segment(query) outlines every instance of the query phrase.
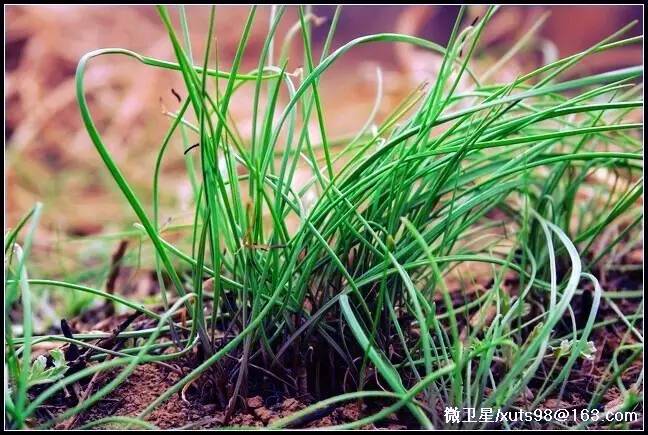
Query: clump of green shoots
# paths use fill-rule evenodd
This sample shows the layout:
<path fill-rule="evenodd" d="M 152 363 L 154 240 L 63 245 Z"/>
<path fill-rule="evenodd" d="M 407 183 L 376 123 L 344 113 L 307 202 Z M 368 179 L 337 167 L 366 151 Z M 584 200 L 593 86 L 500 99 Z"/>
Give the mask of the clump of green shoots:
<path fill-rule="evenodd" d="M 311 38 L 312 14 L 302 6 L 276 57 L 276 33 L 287 7 L 273 7 L 269 23 L 255 22 L 256 7 L 251 8 L 229 71 L 220 70 L 215 47 L 213 6 L 204 54 L 194 58 L 184 8 L 180 8 L 178 31 L 167 6 L 157 8 L 177 58 L 172 63 L 122 49 L 103 49 L 86 54 L 79 63 L 75 82 L 82 119 L 101 158 L 140 222 L 136 225 L 154 247 L 164 314 L 124 297 L 72 283 L 27 278 L 25 262 L 31 241 L 28 234 L 21 250 L 15 241 L 22 224 L 5 238 L 5 254 L 12 252 L 5 295 L 6 308 L 22 299 L 23 335 L 5 334 L 10 383 L 4 390 L 11 427 L 29 426 L 36 410 L 68 385 L 118 367 L 118 374 L 80 403 L 41 425 L 45 428 L 91 407 L 129 376 L 139 364 L 180 359 L 198 352 L 201 358 L 191 371 L 134 418 L 112 417 L 100 422 L 150 428 L 146 416 L 197 378 L 212 379 L 213 398 L 230 416 L 264 377 L 287 396 L 310 395 L 314 405 L 272 424 L 276 428 L 289 426 L 320 409 L 353 400 L 380 401 L 384 407 L 340 428 L 356 428 L 377 422 L 402 409 L 422 428 L 449 427 L 438 410 L 445 406 L 508 409 L 533 386 L 532 410 L 549 397 L 563 397 L 572 369 L 592 354 L 591 332 L 610 322 L 597 316 L 602 305 L 617 307 L 615 292 L 603 290 L 594 276 L 605 256 L 641 225 L 642 124 L 630 121 L 630 114 L 642 109 L 639 66 L 562 80 L 563 73 L 591 55 L 642 41 L 642 37 L 622 38 L 629 26 L 582 52 L 547 64 L 508 83 L 482 82 L 471 64 L 484 29 L 498 8 L 491 6 L 480 20 L 468 26 L 461 8 L 446 48 L 413 36 L 387 33 L 363 36 L 335 48 L 332 43 L 341 8 L 333 15 L 321 53 L 316 56 Z M 96 128 L 84 94 L 84 75 L 91 60 L 104 56 L 127 56 L 150 67 L 177 71 L 184 80 L 186 95 L 162 143 L 153 173 L 153 198 L 142 198 L 131 188 Z M 123 333 L 137 339 L 133 347 L 114 352 L 98 348 L 93 365 L 53 380 L 36 396 L 28 395 L 32 346 L 45 341 L 64 341 L 89 348 L 101 335 L 89 334 L 76 338 L 34 335 L 30 325 L 30 286 L 38 285 L 94 294 L 156 319 L 158 327 Z M 434 83 L 415 90 L 384 119 L 375 119 L 376 110 L 352 139 L 338 140 L 329 136 L 320 85 L 331 65 L 360 45 L 406 43 L 437 53 L 444 59 Z M 186 149 L 198 142 L 185 156 L 195 207 L 189 253 L 165 239 L 160 225 L 158 200 L 162 161 L 173 138 L 182 137 Z M 630 391 L 619 375 L 642 354 L 641 307 L 634 313 L 619 312 L 617 322 L 627 327 L 623 352 L 615 355 L 586 407 L 594 410 L 611 384 Z M 243 87 L 253 88 L 251 133 L 244 139 L 231 115 L 232 98 Z M 240 71 L 252 26 L 269 27 L 255 70 Z M 303 44 L 303 75 L 286 72 L 289 45 Z M 622 225 L 621 234 L 602 250 L 594 250 L 595 243 L 612 225 Z M 576 306 L 588 297 L 582 321 L 574 321 Z M 185 308 L 191 320 L 183 327 L 174 315 Z M 553 354 L 563 343 L 570 345 L 551 366 Z M 470 269 L 490 271 L 487 278 L 471 276 Z M 311 177 L 299 185 L 295 175 L 306 170 Z M 465 293 L 478 282 L 486 284 L 482 292 Z M 40 207 L 25 218 L 35 227 Z M 623 297 L 642 299 L 641 292 L 627 292 Z M 601 173 L 612 182 L 591 182 Z M 463 425 L 481 429 L 485 422 Z"/>

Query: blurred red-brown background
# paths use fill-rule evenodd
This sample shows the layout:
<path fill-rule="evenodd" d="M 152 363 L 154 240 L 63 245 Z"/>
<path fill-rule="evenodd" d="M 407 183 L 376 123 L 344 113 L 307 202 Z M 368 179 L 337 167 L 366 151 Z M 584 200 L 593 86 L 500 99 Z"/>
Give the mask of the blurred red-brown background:
<path fill-rule="evenodd" d="M 69 6 L 5 6 L 5 119 L 6 225 L 10 226 L 37 201 L 44 201 L 43 241 L 120 229 L 135 220 L 99 159 L 81 123 L 74 95 L 74 73 L 79 58 L 88 51 L 106 47 L 123 47 L 152 57 L 173 60 L 171 45 L 153 6 Z M 170 122 L 161 112 L 160 105 L 175 109 L 177 104 L 169 89 L 183 89 L 180 74 L 148 68 L 130 59 L 113 58 L 94 61 L 85 80 L 91 107 L 107 144 L 130 181 L 144 199 L 150 197 L 152 170 L 157 150 Z M 633 20 L 639 21 L 625 36 L 643 34 L 643 6 L 513 6 L 502 8 L 488 27 L 473 67 L 485 72 L 539 20 L 547 19 L 525 49 L 492 74 L 492 81 L 505 81 L 544 62 L 586 49 Z M 376 85 L 375 64 L 381 65 L 385 79 L 385 95 L 382 108 L 386 110 L 424 79 L 433 80 L 437 56 L 399 45 L 374 45 L 355 49 L 325 75 L 322 82 L 327 124 L 333 135 L 351 133 L 362 124 L 373 103 Z M 382 32 L 399 32 L 421 36 L 445 44 L 459 8 L 452 6 L 380 6 L 344 6 L 333 48 L 361 35 Z M 216 9 L 216 37 L 222 69 L 230 62 L 249 8 L 241 6 L 223 6 Z M 164 167 L 164 207 L 170 216 L 183 214 L 182 199 L 188 191 L 180 149 L 176 147 Z M 641 46 L 635 45 L 595 56 L 568 72 L 566 77 L 643 63 Z M 253 69 L 268 25 L 270 8 L 259 7 L 243 69 Z M 195 52 L 202 54 L 209 13 L 208 6 L 190 6 L 187 10 Z M 232 109 L 237 122 L 245 125 L 251 105 L 244 92 Z M 282 21 L 278 38 L 297 22 L 296 10 L 291 6 Z M 289 69 L 301 66 L 300 42 L 294 41 Z M 314 40 L 320 46 L 329 28 L 326 22 L 314 28 Z M 333 6 L 314 6 L 314 15 L 331 18 Z M 467 21 L 483 13 L 482 5 L 468 8 Z"/>

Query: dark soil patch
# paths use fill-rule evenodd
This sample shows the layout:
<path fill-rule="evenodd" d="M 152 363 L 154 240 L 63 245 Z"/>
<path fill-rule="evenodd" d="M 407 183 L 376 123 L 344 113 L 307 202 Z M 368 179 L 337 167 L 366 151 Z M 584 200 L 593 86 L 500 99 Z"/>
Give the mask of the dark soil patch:
<path fill-rule="evenodd" d="M 273 400 L 257 396 L 246 399 L 244 407 L 233 414 L 229 421 L 225 423 L 225 413 L 213 404 L 202 403 L 195 386 L 186 391 L 184 399 L 181 394 L 175 394 L 148 416 L 147 421 L 162 429 L 205 429 L 229 426 L 238 427 L 264 427 L 307 406 L 306 402 L 293 398 L 285 398 L 272 405 L 267 404 Z M 77 428 L 92 421 L 111 416 L 124 416 L 135 417 L 143 411 L 146 407 L 180 379 L 179 373 L 166 367 L 155 364 L 143 364 L 135 369 L 132 375 L 110 394 L 81 414 L 71 428 Z M 313 417 L 297 423 L 294 427 L 319 427 L 337 425 L 355 421 L 367 415 L 368 407 L 355 402 L 322 411 Z M 384 428 L 393 429 L 407 428 L 407 425 L 400 422 L 398 416 L 394 415 L 385 422 Z M 117 429 L 114 424 L 105 424 L 94 429 Z M 65 423 L 61 423 L 55 428 L 60 429 L 65 428 Z M 376 428 L 372 425 L 366 429 Z"/>
<path fill-rule="evenodd" d="M 345 385 L 348 366 L 342 359 L 336 359 L 326 344 L 312 341 L 308 359 L 296 354 L 285 359 L 292 364 L 284 368 L 286 379 L 297 378 L 303 372 L 303 386 L 289 388 L 267 376 L 261 369 L 250 366 L 247 378 L 249 389 L 242 391 L 233 413 L 227 416 L 223 405 L 214 394 L 214 380 L 216 373 L 206 373 L 182 392 L 175 394 L 146 417 L 148 422 L 162 429 L 202 429 L 228 427 L 264 427 L 303 408 L 322 399 L 348 391 L 354 386 Z M 182 360 L 174 360 L 167 364 L 145 364 L 137 367 L 131 375 L 111 393 L 73 419 L 58 423 L 57 429 L 78 428 L 92 421 L 113 416 L 137 417 L 143 410 L 194 368 L 204 359 L 198 351 Z M 623 337 L 627 328 L 618 321 L 595 329 L 589 339 L 593 341 L 597 350 L 592 360 L 578 360 L 574 365 L 562 392 L 555 391 L 541 403 L 540 408 L 557 409 L 584 409 L 596 392 L 597 387 L 611 375 L 607 370 L 614 352 L 621 344 L 635 341 L 632 335 Z M 135 330 L 153 327 L 156 322 L 143 316 L 135 317 L 131 314 L 115 315 L 105 305 L 68 322 L 75 332 L 97 330 L 117 334 L 130 318 L 129 329 Z M 293 424 L 293 428 L 312 428 L 332 426 L 356 421 L 379 411 L 386 404 L 378 402 L 351 402 L 319 411 Z M 602 285 L 606 291 L 623 290 L 634 290 L 642 288 L 642 277 L 634 271 L 622 273 L 610 271 L 605 274 L 598 272 L 603 276 Z M 527 410 L 545 381 L 541 374 L 548 372 L 554 360 L 549 356 L 540 369 L 538 377 L 530 382 L 526 391 L 513 404 Z M 41 424 L 77 404 L 62 393 L 46 404 L 38 414 Z M 419 427 L 405 410 L 365 429 L 402 429 Z M 584 285 L 583 292 L 574 298 L 574 313 L 580 328 L 586 322 L 591 304 L 592 289 Z M 93 385 L 88 378 L 77 385 L 76 391 L 90 390 L 94 392 L 118 375 L 118 370 L 100 375 Z M 643 360 L 639 357 L 626 369 L 621 377 L 627 388 L 634 382 L 643 366 Z M 612 386 L 600 399 L 599 411 L 611 409 L 619 400 L 621 393 L 616 387 Z M 598 321 L 617 318 L 618 314 L 603 300 L 597 316 Z M 617 303 L 626 314 L 637 311 L 638 299 L 616 299 Z M 238 369 L 236 360 L 232 358 L 226 361 L 225 372 L 231 375 Z M 505 285 L 512 295 L 518 285 L 513 277 L 507 277 Z M 487 281 L 474 289 L 471 296 L 476 297 L 491 286 Z M 402 328 L 414 337 L 418 331 L 410 330 L 411 319 L 402 319 Z M 467 317 L 458 319 L 462 329 L 473 321 Z M 496 364 L 493 368 L 495 377 L 506 367 Z M 461 292 L 452 292 L 455 298 L 471 297 Z M 179 311 L 175 320 L 181 322 L 187 315 Z M 373 380 L 364 386 L 369 389 L 378 389 Z M 108 429 L 117 428 L 117 424 L 107 424 L 98 428 Z M 564 331 L 557 330 L 565 334 L 571 330 L 571 325 L 564 325 Z M 636 260 L 627 259 L 626 264 L 636 264 Z M 636 327 L 642 330 L 642 324 L 637 322 Z M 389 347 L 398 350 L 392 342 Z M 375 373 L 371 372 L 370 378 L 375 378 Z"/>

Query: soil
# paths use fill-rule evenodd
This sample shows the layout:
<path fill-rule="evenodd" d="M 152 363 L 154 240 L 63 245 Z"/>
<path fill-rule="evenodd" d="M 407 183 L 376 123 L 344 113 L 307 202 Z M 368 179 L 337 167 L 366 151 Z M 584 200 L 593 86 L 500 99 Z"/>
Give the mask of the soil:
<path fill-rule="evenodd" d="M 225 427 L 264 427 L 307 406 L 306 402 L 293 398 L 285 398 L 272 405 L 267 405 L 268 400 L 258 395 L 245 399 L 245 407 L 239 410 L 226 422 L 224 411 L 217 409 L 216 405 L 202 403 L 194 387 L 183 398 L 180 393 L 173 396 L 148 416 L 147 421 L 161 429 L 203 429 Z M 130 377 L 110 394 L 79 415 L 71 427 L 67 421 L 58 424 L 55 429 L 78 428 L 89 422 L 111 416 L 136 416 L 165 391 L 176 383 L 181 376 L 178 372 L 167 367 L 155 364 L 144 364 L 136 368 Z M 336 425 L 355 421 L 364 416 L 365 406 L 354 402 L 320 412 L 317 418 L 295 424 L 293 427 L 311 428 Z M 407 425 L 399 422 L 398 416 L 392 416 L 383 427 L 387 429 L 405 429 Z M 116 429 L 110 423 L 94 429 Z M 372 424 L 364 429 L 377 429 Z M 104 384 L 110 380 L 105 378 Z"/>
<path fill-rule="evenodd" d="M 212 395 L 210 382 L 198 380 L 182 393 L 175 394 L 147 417 L 148 422 L 162 429 L 202 429 L 228 427 L 264 427 L 317 401 L 309 393 L 294 398 L 268 384 L 261 373 L 253 370 L 248 381 L 253 385 L 247 398 L 241 398 L 231 416 L 226 416 L 224 409 Z M 60 422 L 56 429 L 74 429 L 92 421 L 111 416 L 137 416 L 152 402 L 176 383 L 199 363 L 201 356 L 197 354 L 165 364 L 145 364 L 137 367 L 131 375 L 112 392 L 72 420 Z M 595 344 L 596 351 L 593 360 L 577 360 L 561 395 L 553 394 L 545 399 L 540 408 L 557 409 L 582 409 L 589 402 L 599 383 L 609 375 L 606 371 L 614 352 L 624 339 L 626 343 L 632 343 L 635 337 L 623 337 L 627 329 L 621 323 L 613 323 L 605 327 L 595 329 L 590 338 Z M 120 345 L 116 335 L 127 327 L 137 329 L 152 327 L 151 319 L 130 314 L 116 315 L 103 307 L 63 323 L 75 333 L 82 331 L 105 331 L 113 334 L 107 341 L 98 343 L 103 347 Z M 330 407 L 293 424 L 293 428 L 319 428 L 353 422 L 379 411 L 386 404 L 365 402 L 349 402 L 337 407 Z M 641 270 L 633 271 L 599 273 L 602 277 L 601 284 L 605 290 L 630 290 L 642 288 Z M 38 411 L 38 423 L 44 423 L 77 403 L 68 392 L 52 399 Z M 364 429 L 401 429 L 418 427 L 406 411 L 402 411 Z M 585 291 L 574 300 L 576 323 L 585 322 L 591 305 L 591 289 L 584 287 Z M 75 386 L 74 392 L 89 390 L 95 392 L 118 374 L 117 370 L 99 376 L 94 381 L 86 380 Z M 513 404 L 525 409 L 533 402 L 536 389 L 542 388 L 543 378 L 530 382 L 526 392 Z M 600 410 L 607 410 L 617 406 L 622 397 L 617 387 L 612 386 L 601 398 Z M 624 371 L 622 378 L 627 388 L 635 381 L 643 366 L 643 361 L 640 357 Z M 333 390 L 320 391 L 320 399 L 341 393 L 331 386 L 339 385 L 340 373 L 325 373 L 326 380 L 320 382 Z M 602 320 L 619 316 L 606 302 L 602 300 L 597 319 Z M 627 313 L 638 310 L 638 301 L 618 299 L 617 303 Z M 623 260 L 626 265 L 640 264 L 634 251 Z M 516 282 L 512 277 L 507 283 L 511 292 L 515 292 Z M 495 376 L 506 367 L 495 365 L 493 369 Z M 545 363 L 545 371 L 554 363 L 550 356 Z M 488 282 L 473 291 L 479 293 L 488 287 Z M 303 391 L 315 391 L 307 382 Z M 453 292 L 454 297 L 467 297 L 459 292 Z M 324 355 L 325 349 L 320 348 L 315 354 Z M 556 333 L 567 333 L 572 326 L 566 326 L 564 331 Z M 112 429 L 108 424 L 97 428 Z M 310 374 L 311 366 L 303 368 Z M 332 366 L 342 366 L 338 360 Z"/>
<path fill-rule="evenodd" d="M 249 427 L 262 428 L 315 402 L 309 394 L 299 397 L 286 397 L 273 388 L 255 388 L 263 395 L 253 395 L 240 401 L 234 413 L 227 419 L 223 409 L 217 405 L 209 390 L 209 382 L 194 382 L 183 394 L 175 394 L 148 416 L 146 421 L 161 429 L 203 429 L 227 427 Z M 152 402 L 181 379 L 183 375 L 191 371 L 198 363 L 198 354 L 166 364 L 144 364 L 135 368 L 132 374 L 113 391 L 73 419 L 64 420 L 56 425 L 54 429 L 77 429 L 90 422 L 107 417 L 118 416 L 136 417 Z M 148 318 L 130 314 L 106 315 L 106 307 L 99 307 L 61 324 L 75 334 L 81 331 L 99 331 L 115 334 L 128 327 L 135 330 L 154 326 L 155 322 Z M 376 412 L 384 405 L 380 404 L 367 405 L 356 402 L 352 402 L 325 409 L 292 424 L 290 428 L 315 428 L 349 423 Z M 80 397 L 82 392 L 89 389 L 94 392 L 111 381 L 119 373 L 117 369 L 101 375 L 90 385 L 92 381 L 85 379 L 66 392 L 60 393 L 38 410 L 36 425 L 45 423 L 78 403 L 74 396 Z M 372 424 L 364 429 L 402 429 L 416 426 L 408 414 L 390 416 L 377 427 Z M 94 426 L 93 429 L 118 429 L 118 425 L 109 423 L 104 425 Z M 114 342 L 104 341 L 97 345 L 110 347 Z M 263 381 L 252 378 L 250 384 L 263 384 Z M 69 353 L 69 346 L 64 346 L 65 351 Z"/>

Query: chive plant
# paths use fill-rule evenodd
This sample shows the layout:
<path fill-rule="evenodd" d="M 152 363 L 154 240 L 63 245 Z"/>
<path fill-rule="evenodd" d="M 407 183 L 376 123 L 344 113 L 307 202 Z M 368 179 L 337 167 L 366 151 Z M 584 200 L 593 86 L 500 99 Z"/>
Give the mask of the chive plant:
<path fill-rule="evenodd" d="M 82 56 L 76 74 L 76 92 L 82 119 L 97 152 L 138 219 L 137 231 L 147 237 L 155 253 L 163 313 L 124 297 L 74 283 L 28 278 L 25 265 L 40 211 L 39 205 L 5 237 L 5 255 L 10 257 L 5 284 L 5 323 L 11 323 L 11 307 L 21 306 L 23 326 L 19 336 L 5 329 L 5 410 L 11 427 L 51 426 L 85 410 L 106 396 L 141 364 L 178 360 L 195 361 L 190 372 L 136 416 L 110 418 L 89 424 L 152 428 L 146 419 L 158 406 L 198 379 L 211 379 L 212 399 L 230 416 L 240 406 L 239 399 L 259 390 L 262 378 L 287 397 L 307 394 L 312 405 L 272 424 L 284 428 L 326 407 L 354 400 L 383 403 L 381 410 L 340 427 L 355 428 L 374 423 L 402 409 L 422 428 L 450 427 L 439 412 L 444 406 L 509 409 L 532 388 L 534 408 L 550 397 L 563 397 L 572 371 L 591 350 L 592 332 L 613 322 L 627 329 L 621 345 L 626 352 L 614 353 L 586 408 L 597 409 L 606 390 L 615 385 L 623 392 L 625 410 L 640 402 L 641 378 L 631 387 L 620 377 L 624 369 L 641 357 L 641 309 L 626 313 L 616 305 L 617 291 L 601 288 L 595 275 L 609 253 L 638 231 L 642 220 L 642 124 L 631 120 L 642 107 L 642 65 L 564 80 L 564 73 L 590 55 L 641 42 L 643 37 L 624 37 L 631 24 L 580 53 L 550 63 L 504 84 L 489 69 L 487 82 L 471 67 L 482 34 L 498 7 L 490 7 L 482 18 L 468 26 L 461 7 L 446 48 L 414 36 L 386 33 L 363 36 L 334 48 L 333 40 L 341 9 L 336 10 L 320 53 L 315 53 L 311 28 L 315 16 L 306 7 L 296 7 L 298 18 L 281 42 L 276 33 L 287 7 L 274 6 L 268 22 L 260 22 L 252 6 L 228 71 L 219 69 L 212 7 L 205 51 L 198 54 L 189 43 L 190 28 L 183 6 L 179 11 L 179 28 L 165 5 L 157 8 L 175 55 L 174 62 L 156 59 L 121 48 L 101 49 Z M 148 67 L 176 71 L 184 81 L 186 99 L 172 117 L 152 172 L 153 198 L 144 198 L 134 191 L 103 140 L 86 101 L 83 77 L 93 58 L 127 56 Z M 320 84 L 336 61 L 366 43 L 383 49 L 388 43 L 404 43 L 437 53 L 443 60 L 433 84 L 417 88 L 381 120 L 376 115 L 382 101 L 382 75 L 372 115 L 354 137 L 341 140 L 329 136 Z M 57 341 L 90 348 L 108 334 L 36 335 L 31 326 L 31 286 L 94 294 L 154 319 L 157 327 L 122 332 L 134 345 L 118 351 L 99 348 L 86 368 L 51 381 L 35 395 L 28 388 L 32 349 L 40 342 Z M 158 201 L 162 163 L 174 138 L 182 140 L 194 201 L 194 219 L 186 235 L 192 240 L 189 253 L 165 239 L 161 230 Z M 117 375 L 79 403 L 47 421 L 33 419 L 37 409 L 72 384 L 117 367 Z M 231 114 L 232 99 L 244 87 L 252 88 L 252 127 L 248 138 L 242 135 Z M 241 71 L 253 26 L 268 27 L 255 70 Z M 303 47 L 302 74 L 287 72 L 289 47 Z M 597 240 L 615 225 L 622 230 L 605 249 L 595 249 Z M 616 307 L 617 318 L 611 321 L 598 315 L 602 306 Z M 486 265 L 487 279 L 469 275 L 477 264 Z M 642 304 L 641 291 L 627 291 L 620 296 Z M 185 309 L 191 320 L 181 325 L 173 315 Z M 17 235 L 28 222 L 30 227 L 20 247 Z M 466 293 L 479 280 L 484 291 Z M 295 179 L 306 170 L 310 178 L 301 184 Z M 601 173 L 613 182 L 591 181 Z M 575 320 L 577 309 L 584 310 L 582 323 Z M 485 422 L 463 425 L 481 429 Z"/>

